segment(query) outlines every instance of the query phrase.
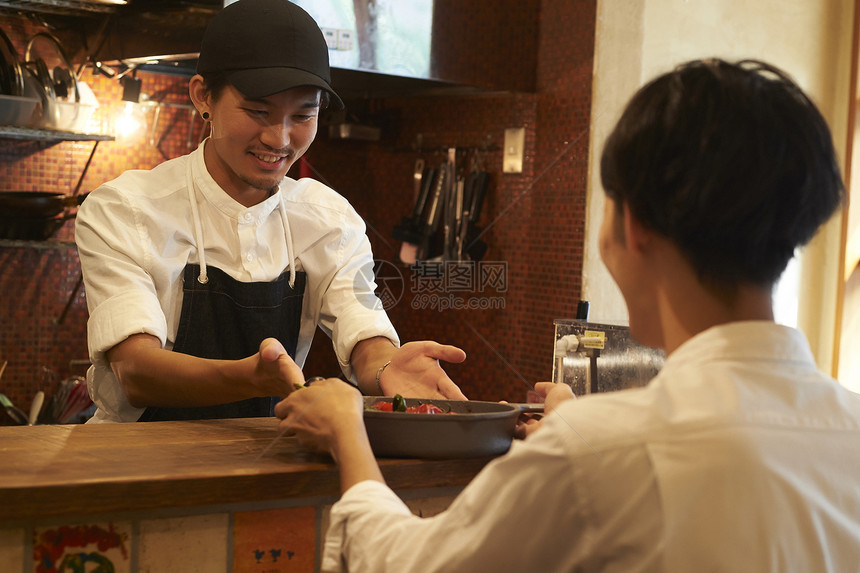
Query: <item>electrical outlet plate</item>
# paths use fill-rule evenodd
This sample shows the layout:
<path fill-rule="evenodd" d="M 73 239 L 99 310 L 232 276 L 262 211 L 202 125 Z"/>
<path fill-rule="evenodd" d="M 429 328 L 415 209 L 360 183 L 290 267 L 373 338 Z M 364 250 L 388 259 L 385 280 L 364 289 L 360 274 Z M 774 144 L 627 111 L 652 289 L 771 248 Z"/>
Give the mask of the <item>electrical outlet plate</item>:
<path fill-rule="evenodd" d="M 522 173 L 525 136 L 525 128 L 521 127 L 517 128 L 505 128 L 504 141 L 503 173 Z"/>
<path fill-rule="evenodd" d="M 337 37 L 337 51 L 351 51 L 353 48 L 353 32 L 350 30 L 343 30 L 339 29 Z"/>
<path fill-rule="evenodd" d="M 338 30 L 331 28 L 321 28 L 329 50 L 336 50 L 338 46 Z"/>

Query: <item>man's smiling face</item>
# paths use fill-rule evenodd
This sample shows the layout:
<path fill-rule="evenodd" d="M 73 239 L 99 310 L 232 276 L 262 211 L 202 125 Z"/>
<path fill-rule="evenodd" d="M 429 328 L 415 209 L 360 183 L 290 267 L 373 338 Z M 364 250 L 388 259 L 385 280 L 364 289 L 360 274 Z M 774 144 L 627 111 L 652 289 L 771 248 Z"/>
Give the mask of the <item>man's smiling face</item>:
<path fill-rule="evenodd" d="M 277 186 L 290 168 L 307 150 L 313 141 L 317 132 L 320 103 L 320 89 L 313 87 L 297 87 L 260 99 L 247 99 L 231 85 L 227 85 L 216 100 L 210 100 L 210 112 L 212 119 L 212 132 L 205 151 L 207 167 L 220 186 L 239 202 L 247 205 L 254 204 L 265 198 L 270 190 Z"/>

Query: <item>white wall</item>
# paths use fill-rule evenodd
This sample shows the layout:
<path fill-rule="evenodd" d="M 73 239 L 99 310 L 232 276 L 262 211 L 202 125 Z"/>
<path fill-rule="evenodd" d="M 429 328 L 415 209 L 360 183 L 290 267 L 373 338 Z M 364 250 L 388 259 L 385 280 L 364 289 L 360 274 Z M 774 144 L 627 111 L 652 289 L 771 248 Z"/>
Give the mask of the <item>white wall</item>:
<path fill-rule="evenodd" d="M 627 100 L 644 82 L 686 60 L 705 57 L 720 57 L 731 60 L 745 58 L 762 59 L 787 71 L 818 105 L 831 126 L 837 151 L 844 155 L 849 93 L 851 31 L 853 0 L 598 0 L 595 56 L 588 213 L 583 284 L 583 297 L 591 302 L 591 321 L 626 321 L 626 307 L 601 262 L 597 250 L 597 235 L 604 197 L 599 181 L 599 159 L 603 142 Z M 808 336 L 820 368 L 833 373 L 834 329 L 839 276 L 840 217 L 835 217 L 802 253 L 798 325 Z"/>
<path fill-rule="evenodd" d="M 587 204 L 583 272 L 583 299 L 590 301 L 589 321 L 608 323 L 627 323 L 626 306 L 619 290 L 601 261 L 598 249 L 598 234 L 603 213 L 604 197 L 599 176 L 600 155 L 605 141 L 627 102 L 642 83 L 643 0 L 597 0 L 593 89 L 591 119 Z"/>
<path fill-rule="evenodd" d="M 860 339 L 860 267 L 856 267 L 846 283 L 844 301 L 844 312 L 841 337 L 842 351 L 840 355 L 838 379 L 844 386 L 856 392 L 860 392 L 860 354 L 857 350 Z"/>

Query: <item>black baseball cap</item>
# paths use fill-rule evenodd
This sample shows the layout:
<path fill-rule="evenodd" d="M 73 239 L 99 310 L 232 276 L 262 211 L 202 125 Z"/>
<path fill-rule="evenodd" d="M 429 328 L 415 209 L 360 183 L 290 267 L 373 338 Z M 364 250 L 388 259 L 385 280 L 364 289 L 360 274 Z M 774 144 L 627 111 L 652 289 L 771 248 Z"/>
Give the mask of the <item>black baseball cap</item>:
<path fill-rule="evenodd" d="M 335 107 L 343 109 L 343 102 L 331 87 L 328 46 L 318 25 L 308 13 L 288 0 L 239 0 L 221 9 L 210 22 L 204 34 L 197 65 L 197 74 L 224 73 L 228 81 L 246 97 L 255 99 L 269 96 L 295 87 L 314 86 L 328 92 Z"/>

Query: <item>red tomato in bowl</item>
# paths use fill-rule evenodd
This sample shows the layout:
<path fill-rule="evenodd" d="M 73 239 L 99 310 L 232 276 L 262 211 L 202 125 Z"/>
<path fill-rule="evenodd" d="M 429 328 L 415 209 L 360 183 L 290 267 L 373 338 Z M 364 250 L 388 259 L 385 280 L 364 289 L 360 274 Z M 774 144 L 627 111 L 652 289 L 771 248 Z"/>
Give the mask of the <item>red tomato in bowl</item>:
<path fill-rule="evenodd" d="M 371 406 L 372 409 L 380 411 L 385 411 L 389 412 L 393 411 L 393 406 L 392 402 L 378 401 Z"/>
<path fill-rule="evenodd" d="M 442 414 L 445 412 L 436 405 L 424 403 L 416 407 L 411 407 L 407 408 L 407 412 L 430 414 Z"/>
<path fill-rule="evenodd" d="M 428 403 L 423 403 L 416 406 L 405 406 L 405 400 L 398 395 L 391 401 L 385 401 L 381 400 L 372 404 L 368 409 L 384 412 L 393 412 L 397 411 L 409 413 L 434 414 L 445 414 L 446 412 L 436 405 Z M 396 401 L 398 404 L 394 405 Z"/>

